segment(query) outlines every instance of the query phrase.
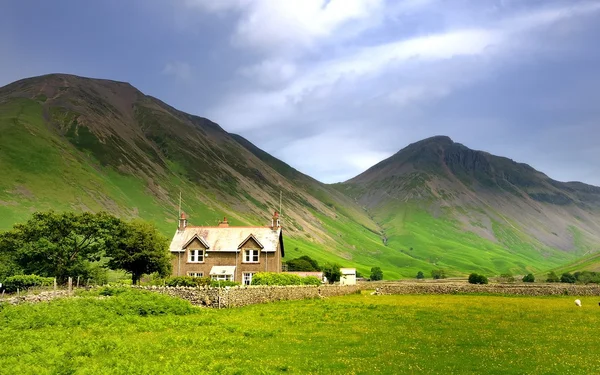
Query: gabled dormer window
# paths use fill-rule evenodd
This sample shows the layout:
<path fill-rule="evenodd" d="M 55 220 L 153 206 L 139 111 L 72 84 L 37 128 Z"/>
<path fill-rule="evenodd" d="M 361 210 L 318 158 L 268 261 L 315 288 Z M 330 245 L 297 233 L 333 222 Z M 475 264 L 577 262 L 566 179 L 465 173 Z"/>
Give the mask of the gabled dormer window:
<path fill-rule="evenodd" d="M 249 249 L 245 250 L 244 251 L 244 263 L 258 263 L 259 261 L 259 250 Z"/>
<path fill-rule="evenodd" d="M 204 250 L 200 249 L 192 249 L 194 250 L 189 250 L 188 262 L 193 263 L 203 263 L 204 261 Z"/>

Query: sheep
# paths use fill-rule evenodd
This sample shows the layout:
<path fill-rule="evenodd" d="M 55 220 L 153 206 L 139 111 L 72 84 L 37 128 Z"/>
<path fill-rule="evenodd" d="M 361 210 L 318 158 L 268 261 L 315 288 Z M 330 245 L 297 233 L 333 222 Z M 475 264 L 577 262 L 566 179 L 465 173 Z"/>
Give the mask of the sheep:
<path fill-rule="evenodd" d="M 581 301 L 578 299 L 576 299 L 575 302 L 576 306 L 581 307 Z"/>

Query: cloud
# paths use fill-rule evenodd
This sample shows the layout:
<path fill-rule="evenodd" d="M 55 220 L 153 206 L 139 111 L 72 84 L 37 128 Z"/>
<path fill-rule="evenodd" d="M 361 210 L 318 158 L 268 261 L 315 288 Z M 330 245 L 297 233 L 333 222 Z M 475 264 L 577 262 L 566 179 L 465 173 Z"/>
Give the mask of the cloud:
<path fill-rule="evenodd" d="M 501 134 L 504 141 L 520 142 L 514 134 L 524 131 L 519 114 L 526 113 L 529 117 L 538 95 L 553 104 L 552 91 L 539 92 L 532 86 L 499 98 L 492 95 L 499 72 L 515 69 L 514 74 L 504 79 L 519 82 L 519 68 L 527 64 L 541 64 L 543 59 L 562 59 L 571 36 L 583 29 L 564 28 L 600 11 L 600 2 L 576 1 L 568 3 L 557 1 L 523 3 L 510 1 L 496 3 L 455 1 L 418 0 L 397 2 L 369 1 L 232 1 L 213 6 L 199 0 L 190 2 L 206 12 L 234 15 L 231 31 L 231 47 L 244 57 L 236 69 L 236 76 L 228 83 L 230 90 L 205 114 L 228 129 L 242 134 L 301 170 L 325 181 L 346 180 L 408 143 L 433 134 L 447 134 L 474 147 L 497 144 L 493 134 Z M 278 129 L 280 142 L 260 141 L 275 136 L 265 129 Z M 563 29 L 566 36 L 563 40 L 548 38 Z M 483 90 L 474 93 L 473 86 Z"/>
<path fill-rule="evenodd" d="M 339 39 L 342 35 L 355 35 L 379 22 L 384 17 L 384 0 L 318 0 L 284 1 L 258 0 L 253 1 L 233 0 L 220 1 L 204 0 L 187 0 L 186 5 L 208 12 L 237 12 L 240 17 L 235 27 L 235 31 L 232 37 L 232 42 L 237 45 L 248 48 L 258 49 L 264 52 L 289 53 L 304 48 L 311 48 L 319 41 L 334 36 Z"/>
<path fill-rule="evenodd" d="M 192 76 L 192 71 L 191 67 L 188 63 L 184 62 L 174 61 L 175 62 L 170 62 L 165 65 L 162 72 L 163 74 L 172 76 L 180 80 L 184 81 L 189 80 Z"/>

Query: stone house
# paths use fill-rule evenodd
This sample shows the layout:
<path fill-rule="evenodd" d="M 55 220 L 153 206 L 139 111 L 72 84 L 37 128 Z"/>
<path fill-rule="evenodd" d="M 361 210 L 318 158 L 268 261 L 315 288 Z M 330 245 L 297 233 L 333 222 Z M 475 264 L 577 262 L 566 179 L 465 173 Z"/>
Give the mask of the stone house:
<path fill-rule="evenodd" d="M 279 215 L 276 211 L 269 226 L 230 226 L 226 218 L 217 226 L 194 226 L 188 225 L 186 215 L 182 212 L 179 222 L 178 228 L 170 245 L 170 251 L 172 255 L 173 276 L 181 276 L 210 277 L 215 280 L 225 280 L 239 282 L 246 285 L 251 283 L 253 275 L 258 272 L 281 272 L 284 253 L 284 244 Z"/>

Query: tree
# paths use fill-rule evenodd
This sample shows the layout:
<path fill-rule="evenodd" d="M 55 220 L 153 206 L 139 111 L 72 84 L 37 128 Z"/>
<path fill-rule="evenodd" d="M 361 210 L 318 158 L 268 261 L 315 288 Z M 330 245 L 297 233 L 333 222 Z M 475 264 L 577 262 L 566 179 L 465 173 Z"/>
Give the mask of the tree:
<path fill-rule="evenodd" d="M 560 278 L 558 277 L 554 271 L 548 272 L 546 282 L 551 283 L 560 282 Z"/>
<path fill-rule="evenodd" d="M 169 275 L 171 271 L 171 266 L 168 248 L 168 240 L 151 224 L 140 220 L 136 220 L 131 222 L 123 224 L 116 233 L 107 249 L 106 255 L 111 258 L 107 265 L 112 269 L 121 269 L 132 275 L 132 284 L 137 284 L 142 275 L 157 272 L 160 276 L 165 277 Z"/>
<path fill-rule="evenodd" d="M 509 273 L 505 273 L 500 275 L 499 280 L 500 282 L 504 282 L 511 283 L 515 281 L 515 279 L 513 275 Z"/>
<path fill-rule="evenodd" d="M 417 275 L 416 276 L 417 279 L 424 279 L 425 277 L 422 271 L 418 271 Z"/>
<path fill-rule="evenodd" d="M 383 273 L 380 267 L 375 267 L 371 268 L 371 273 L 370 277 L 371 281 L 375 281 L 382 280 L 383 278 Z"/>
<path fill-rule="evenodd" d="M 574 284 L 576 281 L 576 280 L 575 276 L 570 273 L 566 272 L 561 275 L 561 282 L 564 283 L 570 283 Z"/>
<path fill-rule="evenodd" d="M 339 281 L 341 277 L 341 273 L 339 265 L 335 264 L 326 264 L 323 268 L 323 273 L 329 283 L 332 284 L 335 282 Z"/>
<path fill-rule="evenodd" d="M 317 261 L 305 255 L 295 259 L 290 260 L 286 262 L 288 266 L 288 271 L 301 271 L 310 272 L 321 271 Z"/>
<path fill-rule="evenodd" d="M 535 282 L 535 278 L 533 274 L 530 273 L 530 274 L 525 275 L 522 280 L 523 282 L 527 282 L 531 283 Z"/>
<path fill-rule="evenodd" d="M 477 274 L 478 273 L 471 273 L 469 276 L 468 281 L 469 283 L 474 284 L 488 284 L 488 280 L 486 276 Z"/>
<path fill-rule="evenodd" d="M 12 230 L 0 234 L 0 252 L 5 258 L 8 253 L 15 268 L 26 274 L 34 274 L 46 277 L 56 277 L 60 282 L 64 282 L 70 276 L 82 276 L 87 277 L 90 263 L 100 259 L 115 229 L 122 224 L 121 220 L 106 213 L 87 213 L 77 214 L 70 212 L 60 213 L 50 212 L 36 212 L 25 224 L 16 224 Z"/>
<path fill-rule="evenodd" d="M 445 271 L 440 269 L 438 270 L 432 270 L 431 272 L 432 278 L 437 280 L 438 279 L 444 279 L 446 278 Z"/>

